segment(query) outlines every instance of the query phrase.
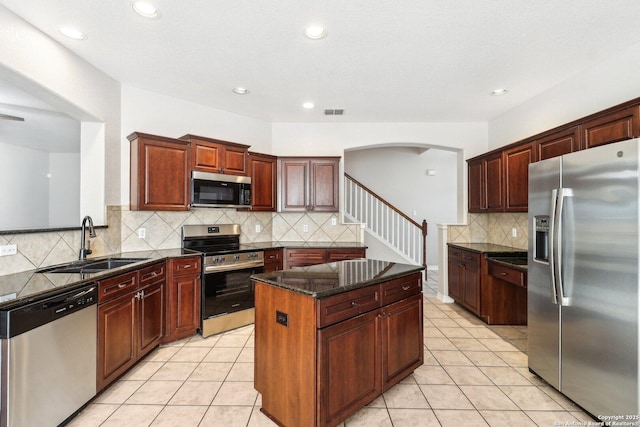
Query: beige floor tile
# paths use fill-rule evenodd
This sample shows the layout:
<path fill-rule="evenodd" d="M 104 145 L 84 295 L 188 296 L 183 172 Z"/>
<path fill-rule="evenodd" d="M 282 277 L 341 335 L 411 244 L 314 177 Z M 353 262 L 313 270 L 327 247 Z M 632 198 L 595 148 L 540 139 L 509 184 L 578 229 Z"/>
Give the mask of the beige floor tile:
<path fill-rule="evenodd" d="M 498 335 L 489 329 L 485 327 L 483 328 L 469 328 L 468 331 L 472 336 L 476 338 L 480 338 L 495 339 L 500 338 Z"/>
<path fill-rule="evenodd" d="M 365 407 L 360 410 L 355 414 L 347 419 L 344 423 L 346 427 L 393 427 L 388 411 L 385 409 Z"/>
<path fill-rule="evenodd" d="M 254 379 L 254 363 L 235 363 L 231 369 L 226 379 L 228 381 L 249 381 L 253 383 Z"/>
<path fill-rule="evenodd" d="M 113 414 L 120 405 L 116 404 L 109 404 L 93 403 L 85 407 L 82 412 L 71 421 L 67 426 L 70 427 L 98 427 L 112 414 Z"/>
<path fill-rule="evenodd" d="M 241 350 L 241 352 L 235 362 L 252 363 L 255 361 L 254 356 L 254 348 L 246 347 Z"/>
<path fill-rule="evenodd" d="M 458 351 L 450 351 L 432 350 L 433 355 L 442 366 L 454 365 L 455 366 L 472 366 L 474 365 L 462 352 Z"/>
<path fill-rule="evenodd" d="M 539 377 L 535 374 L 529 371 L 528 367 L 513 367 L 513 369 L 514 369 L 534 385 L 545 385 L 546 383 Z"/>
<path fill-rule="evenodd" d="M 209 352 L 212 349 L 208 347 L 191 347 L 185 346 L 178 351 L 170 360 L 172 362 L 201 362 Z"/>
<path fill-rule="evenodd" d="M 436 416 L 443 427 L 476 427 L 489 426 L 478 411 L 474 410 L 464 410 L 460 411 L 448 410 L 433 410 Z"/>
<path fill-rule="evenodd" d="M 163 366 L 165 362 L 151 361 L 146 361 L 146 359 L 134 367 L 122 377 L 122 379 L 129 380 L 140 380 L 145 381 L 149 379 Z"/>
<path fill-rule="evenodd" d="M 255 336 L 253 335 L 251 335 L 248 339 L 245 345 L 245 348 L 254 348 L 255 346 Z"/>
<path fill-rule="evenodd" d="M 207 411 L 199 427 L 246 427 L 252 413 L 252 406 L 210 406 Z"/>
<path fill-rule="evenodd" d="M 166 405 L 176 392 L 182 385 L 183 381 L 147 381 L 124 403 L 133 405 L 140 404 L 149 405 L 158 404 Z"/>
<path fill-rule="evenodd" d="M 474 338 L 469 339 L 467 338 L 449 338 L 451 342 L 455 345 L 457 349 L 464 351 L 489 351 L 481 342 Z"/>
<path fill-rule="evenodd" d="M 243 348 L 247 342 L 250 336 L 248 335 L 243 335 L 239 334 L 237 335 L 225 335 L 221 336 L 217 342 L 214 347 L 236 347 Z"/>
<path fill-rule="evenodd" d="M 494 353 L 508 364 L 513 367 L 528 367 L 528 358 L 526 354 L 522 352 L 518 351 L 496 351 Z"/>
<path fill-rule="evenodd" d="M 384 393 L 384 398 L 387 408 L 393 408 L 418 409 L 429 408 L 429 405 L 423 393 L 418 385 L 409 385 L 399 384 Z"/>
<path fill-rule="evenodd" d="M 435 327 L 424 327 L 424 331 L 423 336 L 426 338 L 444 338 L 444 335 Z"/>
<path fill-rule="evenodd" d="M 515 368 L 509 367 L 480 367 L 480 370 L 488 377 L 492 380 L 494 384 L 499 385 L 532 385 L 532 383 L 520 374 Z"/>
<path fill-rule="evenodd" d="M 449 318 L 447 314 L 436 308 L 433 305 L 429 304 L 424 306 L 424 315 L 427 319 L 444 318 Z"/>
<path fill-rule="evenodd" d="M 260 411 L 260 406 L 255 406 L 251 414 L 249 422 L 246 427 L 277 427 L 277 424 L 269 419 L 269 418 Z"/>
<path fill-rule="evenodd" d="M 144 427 L 149 426 L 164 407 L 163 405 L 121 405 L 100 427 L 120 427 L 127 426 Z"/>
<path fill-rule="evenodd" d="M 368 404 L 366 406 L 374 408 L 386 408 L 386 404 L 383 396 L 381 395 Z"/>
<path fill-rule="evenodd" d="M 507 362 L 502 359 L 492 352 L 484 351 L 463 351 L 462 353 L 469 359 L 477 366 L 508 366 Z"/>
<path fill-rule="evenodd" d="M 572 411 L 578 411 L 580 410 L 579 406 L 575 404 L 575 403 L 552 387 L 547 384 L 537 387 L 542 391 L 551 397 L 555 401 L 562 406 L 565 410 Z"/>
<path fill-rule="evenodd" d="M 240 353 L 244 349 L 236 347 L 213 347 L 203 360 L 205 362 L 236 362 Z"/>
<path fill-rule="evenodd" d="M 431 352 L 425 349 L 424 352 L 424 365 L 439 365 L 439 362 L 435 358 Z"/>
<path fill-rule="evenodd" d="M 473 338 L 473 337 L 465 328 L 459 327 L 439 327 L 440 330 L 446 337 L 451 338 Z"/>
<path fill-rule="evenodd" d="M 169 402 L 169 405 L 210 405 L 223 382 L 213 381 L 185 381 Z"/>
<path fill-rule="evenodd" d="M 471 403 L 457 386 L 453 385 L 420 385 L 421 390 L 426 397 L 431 408 L 436 409 L 474 409 Z"/>
<path fill-rule="evenodd" d="M 237 328 L 230 331 L 225 332 L 224 335 L 251 335 L 254 331 L 255 328 L 253 324 L 249 325 L 248 325 Z"/>
<path fill-rule="evenodd" d="M 510 426 L 525 427 L 536 427 L 536 425 L 523 411 L 496 411 L 480 410 L 481 414 L 491 427 L 506 427 Z M 553 427 L 553 424 L 549 425 Z"/>
<path fill-rule="evenodd" d="M 439 427 L 440 424 L 432 410 L 428 409 L 389 409 L 389 413 L 394 427 Z"/>
<path fill-rule="evenodd" d="M 538 426 L 559 426 L 582 425 L 578 424 L 578 420 L 570 413 L 566 411 L 525 411 L 526 415 L 532 419 Z"/>
<path fill-rule="evenodd" d="M 149 354 L 145 359 L 145 361 L 164 362 L 171 360 L 169 359 L 181 348 L 178 346 L 161 346 L 156 349 Z"/>
<path fill-rule="evenodd" d="M 151 380 L 165 380 L 169 381 L 174 380 L 186 380 L 196 368 L 198 365 L 198 363 L 190 362 L 166 362 L 151 378 Z"/>
<path fill-rule="evenodd" d="M 178 426 L 183 427 L 198 427 L 207 410 L 207 406 L 166 406 L 158 415 L 151 425 L 154 427 L 174 427 Z"/>
<path fill-rule="evenodd" d="M 225 381 L 220 388 L 213 401 L 212 405 L 216 406 L 221 405 L 239 406 L 244 405 L 252 406 L 256 403 L 257 392 L 254 387 L 252 382 L 233 382 Z"/>
<path fill-rule="evenodd" d="M 486 327 L 484 321 L 483 323 L 480 319 L 473 317 L 461 317 L 455 320 L 458 325 L 465 328 L 483 327 L 484 328 Z"/>
<path fill-rule="evenodd" d="M 188 379 L 191 381 L 224 381 L 232 367 L 233 363 L 229 362 L 217 363 L 209 363 L 201 362 L 194 370 Z"/>
<path fill-rule="evenodd" d="M 430 319 L 433 324 L 437 327 L 448 327 L 452 328 L 459 327 L 461 326 L 454 320 L 448 317 L 443 317 L 441 318 L 434 318 Z"/>
<path fill-rule="evenodd" d="M 207 337 L 203 337 L 198 334 L 189 339 L 184 345 L 186 347 L 207 347 L 209 348 L 214 347 L 222 335 L 214 335 Z"/>
<path fill-rule="evenodd" d="M 496 386 L 468 386 L 460 385 L 460 388 L 477 410 L 518 410 L 519 408 Z"/>
<path fill-rule="evenodd" d="M 508 342 L 500 338 L 494 339 L 482 338 L 478 338 L 479 341 L 491 351 L 519 351 L 517 348 Z"/>
<path fill-rule="evenodd" d="M 519 350 L 525 352 L 529 351 L 528 350 L 528 340 L 526 339 L 510 339 L 509 342 L 511 344 Z"/>
<path fill-rule="evenodd" d="M 417 384 L 439 384 L 443 385 L 450 384 L 455 384 L 451 377 L 447 373 L 443 367 L 439 366 L 433 366 L 423 365 L 414 370 L 413 376 Z"/>
<path fill-rule="evenodd" d="M 526 339 L 527 337 L 526 333 L 522 331 L 511 326 L 491 326 L 490 328 L 497 334 L 501 337 L 509 339 Z"/>
<path fill-rule="evenodd" d="M 424 341 L 424 345 L 430 350 L 457 350 L 454 344 L 446 338 L 426 338 Z"/>
<path fill-rule="evenodd" d="M 537 387 L 535 386 L 499 386 L 502 391 L 521 409 L 526 411 L 530 410 L 537 411 L 543 410 L 548 411 L 561 411 L 564 409 L 549 396 Z"/>
<path fill-rule="evenodd" d="M 445 366 L 444 368 L 448 374 L 453 380 L 456 385 L 493 385 L 492 381 L 478 368 L 474 366 Z"/>
<path fill-rule="evenodd" d="M 126 380 L 121 380 L 114 383 L 110 386 L 94 399 L 94 403 L 117 404 L 122 404 L 146 382 L 142 381 Z"/>

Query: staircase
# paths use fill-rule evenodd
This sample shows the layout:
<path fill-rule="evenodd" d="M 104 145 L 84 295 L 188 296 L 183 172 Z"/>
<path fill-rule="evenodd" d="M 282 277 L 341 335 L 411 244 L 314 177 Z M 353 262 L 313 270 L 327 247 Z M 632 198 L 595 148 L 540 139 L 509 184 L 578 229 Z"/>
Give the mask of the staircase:
<path fill-rule="evenodd" d="M 427 266 L 426 259 L 426 247 L 427 223 L 424 219 L 421 225 L 415 221 L 362 184 L 349 175 L 344 173 L 345 218 L 350 221 L 366 224 L 366 230 L 374 237 L 385 244 L 405 259 L 413 264 Z"/>

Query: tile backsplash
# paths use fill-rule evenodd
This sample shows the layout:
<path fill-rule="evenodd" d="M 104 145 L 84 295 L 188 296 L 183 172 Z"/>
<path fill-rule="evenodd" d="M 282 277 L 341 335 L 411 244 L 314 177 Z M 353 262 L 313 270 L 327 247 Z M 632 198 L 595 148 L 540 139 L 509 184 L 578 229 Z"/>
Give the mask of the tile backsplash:
<path fill-rule="evenodd" d="M 127 206 L 107 206 L 107 228 L 96 228 L 97 237 L 91 239 L 92 257 L 102 256 L 113 253 L 145 250 L 179 248 L 181 244 L 181 227 L 185 224 L 240 224 L 242 234 L 240 239 L 242 243 L 273 241 L 360 242 L 362 238 L 360 224 L 341 224 L 338 213 L 290 213 L 250 212 L 222 209 L 198 209 L 182 212 L 144 211 L 130 211 Z M 4 275 L 70 261 L 77 259 L 80 246 L 80 230 L 9 234 L 0 235 L 0 245 L 17 244 L 18 254 L 0 257 L 0 275 Z M 139 238 L 137 233 L 140 228 L 145 228 L 145 239 Z M 337 218 L 336 225 L 332 225 L 332 218 Z"/>
<path fill-rule="evenodd" d="M 499 213 L 479 214 L 469 213 L 468 218 L 467 225 L 448 225 L 448 242 L 453 243 L 493 243 L 525 250 L 528 249 L 528 213 Z M 512 236 L 512 229 L 516 230 L 516 237 Z"/>

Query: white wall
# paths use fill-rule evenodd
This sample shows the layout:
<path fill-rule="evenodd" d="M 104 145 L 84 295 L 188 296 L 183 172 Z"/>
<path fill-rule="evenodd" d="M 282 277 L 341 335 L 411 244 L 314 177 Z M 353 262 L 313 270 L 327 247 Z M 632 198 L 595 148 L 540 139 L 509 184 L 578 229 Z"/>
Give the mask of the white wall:
<path fill-rule="evenodd" d="M 129 189 L 130 147 L 127 136 L 134 132 L 141 132 L 176 138 L 188 134 L 192 134 L 249 145 L 251 151 L 270 154 L 272 150 L 271 143 L 271 123 L 235 114 L 149 91 L 129 86 L 122 85 L 122 99 L 121 168 L 122 172 L 121 185 L 121 205 L 129 205 Z"/>
<path fill-rule="evenodd" d="M 80 153 L 51 153 L 49 156 L 49 171 L 50 175 L 49 182 L 49 219 L 48 224 L 52 226 L 75 226 L 79 225 L 75 220 L 80 214 L 80 171 L 78 166 L 80 163 Z M 73 223 L 68 223 L 71 217 L 75 221 Z"/>
<path fill-rule="evenodd" d="M 609 58 L 591 69 L 574 76 L 570 79 L 526 102 L 497 118 L 489 122 L 489 148 L 493 149 L 525 138 L 635 98 L 640 97 L 640 43 Z"/>

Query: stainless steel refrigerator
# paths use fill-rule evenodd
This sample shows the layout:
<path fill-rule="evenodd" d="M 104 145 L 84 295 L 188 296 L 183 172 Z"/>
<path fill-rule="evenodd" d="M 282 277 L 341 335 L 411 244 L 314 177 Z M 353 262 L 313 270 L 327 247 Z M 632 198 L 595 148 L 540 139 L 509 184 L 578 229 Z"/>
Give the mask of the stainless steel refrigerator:
<path fill-rule="evenodd" d="M 640 413 L 638 344 L 639 288 L 638 266 L 639 256 L 639 148 L 640 140 L 630 140 L 577 152 L 531 164 L 529 168 L 528 327 L 528 368 L 594 416 L 633 415 Z"/>

